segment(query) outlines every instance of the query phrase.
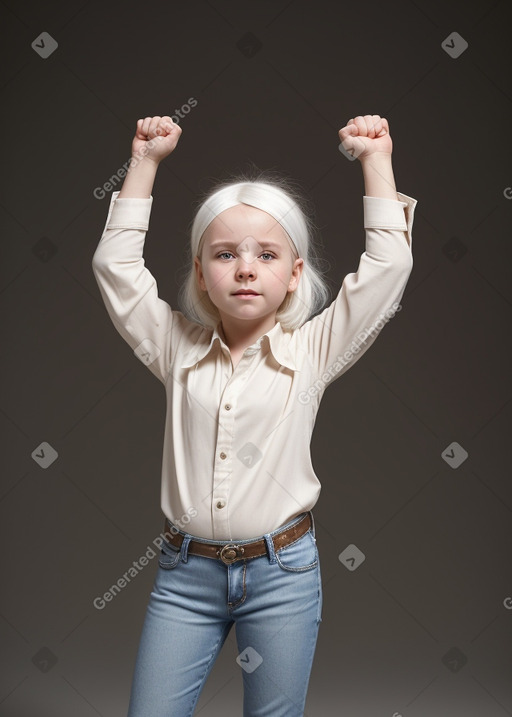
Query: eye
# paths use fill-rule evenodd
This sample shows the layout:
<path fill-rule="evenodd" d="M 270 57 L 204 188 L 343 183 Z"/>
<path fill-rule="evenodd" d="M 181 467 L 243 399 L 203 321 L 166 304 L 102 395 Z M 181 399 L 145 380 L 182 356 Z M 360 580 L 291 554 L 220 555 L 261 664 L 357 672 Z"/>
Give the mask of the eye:
<path fill-rule="evenodd" d="M 220 252 L 217 256 L 217 258 L 222 258 L 226 256 L 235 256 L 231 253 L 233 252 L 225 251 L 224 252 Z M 259 255 L 262 256 L 267 256 L 271 258 L 269 259 L 274 259 L 275 257 L 272 253 L 268 252 L 263 252 Z"/>

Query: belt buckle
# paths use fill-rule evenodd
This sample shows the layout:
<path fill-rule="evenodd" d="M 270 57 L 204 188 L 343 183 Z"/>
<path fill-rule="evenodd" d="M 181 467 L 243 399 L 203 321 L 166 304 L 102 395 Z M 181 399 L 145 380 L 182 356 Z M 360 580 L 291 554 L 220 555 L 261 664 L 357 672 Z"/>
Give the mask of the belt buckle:
<path fill-rule="evenodd" d="M 224 545 L 220 551 L 219 557 L 226 565 L 230 565 L 243 555 L 245 549 L 237 544 L 229 543 Z"/>

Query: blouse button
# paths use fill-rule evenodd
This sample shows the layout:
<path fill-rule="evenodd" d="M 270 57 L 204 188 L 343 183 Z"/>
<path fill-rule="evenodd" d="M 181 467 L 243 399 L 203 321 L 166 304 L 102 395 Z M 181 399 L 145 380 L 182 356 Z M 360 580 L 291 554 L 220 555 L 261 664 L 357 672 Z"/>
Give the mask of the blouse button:
<path fill-rule="evenodd" d="M 225 406 L 224 406 L 226 410 L 230 410 L 231 409 L 231 405 L 229 404 L 225 404 Z"/>
<path fill-rule="evenodd" d="M 227 456 L 226 453 L 222 452 L 220 454 L 220 458 L 224 460 Z"/>
<path fill-rule="evenodd" d="M 225 502 L 223 501 L 218 501 L 216 505 L 217 508 L 221 509 L 225 506 Z"/>

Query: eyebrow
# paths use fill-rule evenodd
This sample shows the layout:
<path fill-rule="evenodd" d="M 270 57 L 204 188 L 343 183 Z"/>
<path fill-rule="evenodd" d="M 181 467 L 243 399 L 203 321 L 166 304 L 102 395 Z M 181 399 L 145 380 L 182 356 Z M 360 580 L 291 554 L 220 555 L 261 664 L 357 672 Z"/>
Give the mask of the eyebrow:
<path fill-rule="evenodd" d="M 226 247 L 236 247 L 243 243 L 244 240 L 240 241 L 226 241 L 217 241 L 211 244 L 210 247 L 211 249 L 215 249 L 221 246 Z M 264 240 L 261 242 L 256 242 L 263 248 L 268 248 L 281 249 L 282 245 L 272 241 Z"/>

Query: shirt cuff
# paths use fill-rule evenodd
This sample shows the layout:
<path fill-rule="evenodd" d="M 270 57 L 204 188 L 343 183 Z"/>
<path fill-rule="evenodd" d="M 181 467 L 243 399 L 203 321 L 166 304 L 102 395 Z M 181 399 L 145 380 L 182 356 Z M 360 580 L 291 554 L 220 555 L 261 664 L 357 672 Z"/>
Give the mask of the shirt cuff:
<path fill-rule="evenodd" d="M 397 192 L 398 200 L 388 199 L 390 198 L 363 196 L 364 228 L 370 228 L 391 229 L 405 231 L 412 226 L 414 211 L 417 201 L 413 198 L 399 192 Z"/>
<path fill-rule="evenodd" d="M 139 229 L 147 231 L 149 227 L 149 222 L 153 199 L 152 195 L 148 198 L 117 198 L 121 190 L 113 192 L 110 203 L 105 229 L 122 228 L 128 228 Z"/>

